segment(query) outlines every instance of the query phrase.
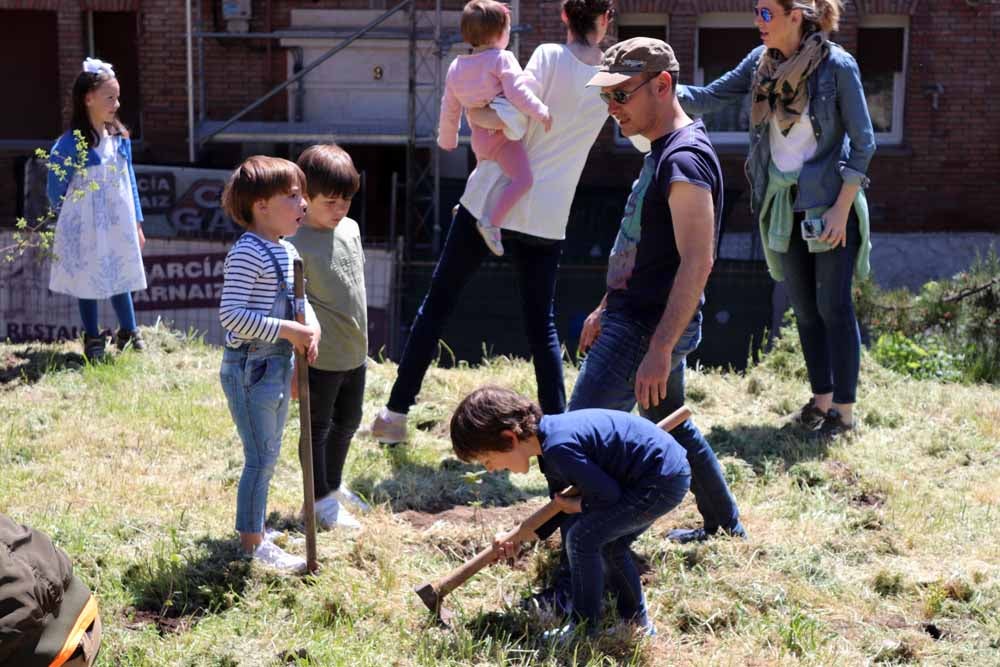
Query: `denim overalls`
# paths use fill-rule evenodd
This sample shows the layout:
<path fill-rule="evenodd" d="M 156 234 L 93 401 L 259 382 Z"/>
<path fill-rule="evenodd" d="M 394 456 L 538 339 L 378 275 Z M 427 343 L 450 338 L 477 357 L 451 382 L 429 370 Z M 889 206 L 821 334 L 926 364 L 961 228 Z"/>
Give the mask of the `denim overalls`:
<path fill-rule="evenodd" d="M 222 387 L 244 448 L 245 462 L 237 494 L 236 530 L 242 533 L 263 533 L 269 482 L 279 455 L 283 430 L 288 413 L 293 347 L 289 341 L 282 339 L 275 343 L 257 340 L 246 343 L 237 348 L 225 347 L 220 374 Z M 277 258 L 264 242 L 251 235 L 266 252 L 274 265 L 279 282 L 278 291 L 269 315 L 282 319 L 294 319 L 294 295 Z"/>

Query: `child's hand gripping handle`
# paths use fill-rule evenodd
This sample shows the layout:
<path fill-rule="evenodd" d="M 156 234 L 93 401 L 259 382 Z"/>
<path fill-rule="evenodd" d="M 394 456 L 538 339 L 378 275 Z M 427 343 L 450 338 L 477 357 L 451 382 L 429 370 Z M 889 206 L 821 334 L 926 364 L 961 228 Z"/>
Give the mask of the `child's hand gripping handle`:
<path fill-rule="evenodd" d="M 305 352 L 295 349 L 295 373 L 292 381 L 297 384 L 300 413 L 300 435 L 298 451 L 303 475 L 304 500 L 303 509 L 306 536 L 307 568 L 311 574 L 318 570 L 316 539 L 315 497 L 312 448 L 310 397 L 308 375 L 308 360 Z M 295 318 L 298 323 L 305 324 L 305 300 L 303 264 L 301 259 L 294 259 L 294 279 L 293 284 L 295 304 Z"/>
<path fill-rule="evenodd" d="M 470 578 L 485 567 L 497 561 L 499 552 L 492 546 L 481 551 L 475 556 L 456 568 L 433 584 L 433 588 L 439 598 L 443 597 L 464 583 Z M 535 531 L 558 514 L 560 510 L 559 506 L 555 500 L 551 500 L 527 518 L 518 526 L 514 529 L 497 537 L 497 543 L 510 542 L 520 543 L 536 538 Z M 575 489 L 571 486 L 562 495 L 571 495 L 575 494 Z"/>

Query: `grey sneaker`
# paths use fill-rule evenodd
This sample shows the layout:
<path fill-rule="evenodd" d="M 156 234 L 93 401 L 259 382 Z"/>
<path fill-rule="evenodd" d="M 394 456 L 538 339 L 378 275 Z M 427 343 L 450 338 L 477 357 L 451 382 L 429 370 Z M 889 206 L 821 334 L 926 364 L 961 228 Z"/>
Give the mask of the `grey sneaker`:
<path fill-rule="evenodd" d="M 494 226 L 487 221 L 477 220 L 476 222 L 477 230 L 492 253 L 497 256 L 504 256 L 504 249 L 501 240 L 501 233 L 500 228 Z"/>
<path fill-rule="evenodd" d="M 383 444 L 395 444 L 403 442 L 407 439 L 407 421 L 406 414 L 400 417 L 389 415 L 387 410 L 384 407 L 377 415 L 371 427 L 371 436 L 379 442 Z"/>

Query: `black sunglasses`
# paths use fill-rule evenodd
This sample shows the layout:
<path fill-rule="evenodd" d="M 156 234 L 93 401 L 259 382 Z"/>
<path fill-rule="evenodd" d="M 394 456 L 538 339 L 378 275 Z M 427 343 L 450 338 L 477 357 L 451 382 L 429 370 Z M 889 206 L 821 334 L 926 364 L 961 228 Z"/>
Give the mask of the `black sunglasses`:
<path fill-rule="evenodd" d="M 658 77 L 652 77 L 628 92 L 618 89 L 608 92 L 601 92 L 600 97 L 606 104 L 610 104 L 612 100 L 619 105 L 625 105 L 634 94 L 641 88 Z"/>

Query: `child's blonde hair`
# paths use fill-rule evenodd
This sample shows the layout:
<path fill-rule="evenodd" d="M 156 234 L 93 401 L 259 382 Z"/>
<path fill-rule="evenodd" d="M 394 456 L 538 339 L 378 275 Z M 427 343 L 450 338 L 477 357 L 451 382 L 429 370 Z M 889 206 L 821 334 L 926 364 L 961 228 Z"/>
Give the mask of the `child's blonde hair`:
<path fill-rule="evenodd" d="M 507 6 L 494 0 L 472 0 L 463 7 L 460 25 L 462 37 L 471 46 L 476 47 L 487 44 L 499 38 L 510 22 L 510 14 Z"/>
<path fill-rule="evenodd" d="M 360 189 L 360 176 L 349 154 L 337 144 L 316 144 L 306 149 L 299 157 L 297 163 L 305 175 L 308 197 L 313 198 L 318 196 L 352 198 Z"/>
<path fill-rule="evenodd" d="M 301 169 L 294 163 L 281 158 L 259 155 L 248 158 L 234 170 L 227 182 L 221 198 L 223 209 L 236 223 L 245 228 L 253 224 L 253 207 L 256 202 L 277 195 L 290 193 L 293 187 L 298 186 L 304 195 L 306 188 L 306 179 Z"/>

